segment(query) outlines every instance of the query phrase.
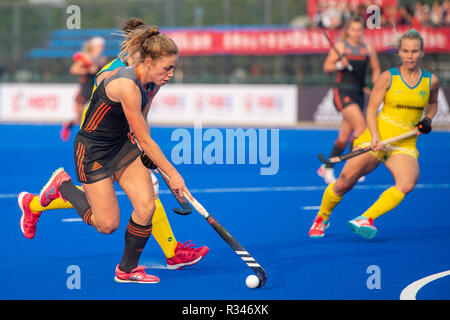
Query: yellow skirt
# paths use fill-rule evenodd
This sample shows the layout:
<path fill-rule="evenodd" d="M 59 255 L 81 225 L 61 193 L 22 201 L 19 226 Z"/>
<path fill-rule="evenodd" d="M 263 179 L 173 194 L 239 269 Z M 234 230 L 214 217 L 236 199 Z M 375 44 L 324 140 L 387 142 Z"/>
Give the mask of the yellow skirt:
<path fill-rule="evenodd" d="M 379 161 L 383 162 L 387 160 L 391 155 L 398 154 L 406 154 L 418 159 L 419 153 L 416 147 L 417 136 L 413 136 L 396 142 L 388 145 L 383 148 L 383 150 L 376 152 L 370 151 L 371 154 L 376 157 Z M 385 124 L 384 125 L 382 121 L 378 121 L 379 134 L 382 141 L 391 138 L 409 131 L 413 129 L 412 127 L 408 129 L 400 128 Z M 370 132 L 368 128 L 354 141 L 354 147 L 359 148 L 370 146 L 372 141 L 372 137 Z"/>

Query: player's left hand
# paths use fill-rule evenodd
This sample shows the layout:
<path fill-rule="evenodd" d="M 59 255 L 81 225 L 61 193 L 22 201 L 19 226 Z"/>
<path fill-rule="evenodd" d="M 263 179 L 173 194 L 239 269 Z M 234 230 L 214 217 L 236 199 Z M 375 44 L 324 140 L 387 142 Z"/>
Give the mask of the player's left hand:
<path fill-rule="evenodd" d="M 432 125 L 432 120 L 429 118 L 426 117 L 420 121 L 417 126 L 420 133 L 424 133 L 427 134 L 431 132 L 432 128 L 431 123 Z"/>

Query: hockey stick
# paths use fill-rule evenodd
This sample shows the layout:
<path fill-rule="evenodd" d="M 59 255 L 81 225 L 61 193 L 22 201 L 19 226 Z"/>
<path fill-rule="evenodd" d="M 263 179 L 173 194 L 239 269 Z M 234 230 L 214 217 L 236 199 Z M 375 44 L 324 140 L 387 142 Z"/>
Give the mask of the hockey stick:
<path fill-rule="evenodd" d="M 171 189 L 169 184 L 167 175 L 164 172 L 164 175 L 160 169 L 157 170 L 160 172 L 163 179 L 175 198 L 178 202 L 180 204 L 181 208 L 173 208 L 174 212 L 180 215 L 187 215 L 191 214 L 193 210 L 186 200 L 186 198 L 181 195 L 180 195 L 175 191 Z"/>
<path fill-rule="evenodd" d="M 174 191 L 170 188 L 169 184 L 164 175 L 162 175 L 163 178 L 166 184 L 169 188 L 173 195 L 180 205 L 182 209 L 178 208 L 173 208 L 173 211 L 178 214 L 183 215 L 188 215 L 192 213 L 192 208 L 187 202 L 184 197 L 179 195 Z M 156 165 L 153 162 L 143 151 L 140 157 L 142 162 L 148 169 L 153 170 L 157 169 Z"/>
<path fill-rule="evenodd" d="M 257 288 L 263 287 L 267 280 L 267 276 L 265 270 L 261 266 L 248 252 L 221 224 L 213 218 L 201 204 L 193 197 L 190 199 L 185 192 L 183 197 L 188 200 L 193 207 L 200 213 L 213 228 L 222 238 L 235 252 L 255 273 L 259 280 L 259 284 Z M 168 182 L 169 178 L 162 170 L 158 169 L 164 180 Z"/>
<path fill-rule="evenodd" d="M 340 53 L 334 45 L 334 44 L 327 34 L 326 30 L 322 29 L 322 31 L 324 35 L 329 43 L 332 49 L 337 53 L 339 58 L 338 60 L 342 60 L 340 59 L 345 56 L 345 53 Z M 352 65 L 349 63 L 347 67 L 347 69 L 351 72 L 353 72 L 354 69 Z"/>
<path fill-rule="evenodd" d="M 366 82 L 363 75 L 362 79 L 361 76 L 357 73 L 354 72 L 354 70 L 353 66 L 352 66 L 349 61 L 349 66 L 348 64 L 347 68 L 356 79 L 357 80 L 361 83 L 363 87 L 367 87 Z M 347 54 L 344 53 L 340 53 L 335 46 L 333 42 L 328 35 L 325 29 L 322 29 L 322 31 L 324 35 L 329 43 L 332 49 L 338 54 L 339 60 Z"/>
<path fill-rule="evenodd" d="M 368 146 L 351 152 L 344 155 L 332 157 L 328 159 L 322 154 L 319 154 L 318 157 L 321 162 L 327 164 L 333 164 L 341 162 L 362 154 L 372 150 L 372 146 Z M 406 133 L 382 141 L 382 143 L 385 147 L 387 145 L 412 136 L 417 135 L 418 132 L 416 128 Z"/>

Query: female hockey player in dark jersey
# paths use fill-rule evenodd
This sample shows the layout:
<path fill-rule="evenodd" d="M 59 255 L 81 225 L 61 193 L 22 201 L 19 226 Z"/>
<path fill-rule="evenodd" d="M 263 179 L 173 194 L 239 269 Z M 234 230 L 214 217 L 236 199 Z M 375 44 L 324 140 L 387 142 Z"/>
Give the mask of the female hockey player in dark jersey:
<path fill-rule="evenodd" d="M 135 140 L 156 166 L 169 175 L 170 188 L 177 192 L 191 196 L 181 176 L 164 155 L 154 140 L 150 137 L 148 123 L 144 116 L 150 106 L 148 102 L 154 87 L 163 85 L 171 79 L 178 62 L 178 49 L 173 40 L 164 35 L 160 34 L 157 27 L 144 26 L 129 33 L 122 45 L 121 55 L 135 56 L 139 52 L 139 62 L 133 66 L 120 68 L 98 79 L 99 84 L 93 95 L 81 127 L 74 141 L 74 154 L 77 177 L 83 186 L 84 192 L 77 188 L 62 167 L 56 170 L 40 194 L 40 204 L 45 207 L 53 200 L 60 197 L 68 200 L 86 223 L 93 226 L 101 233 L 111 233 L 117 229 L 120 221 L 119 207 L 114 188 L 114 180 L 118 183 L 128 196 L 134 209 L 125 232 L 125 248 L 120 262 L 116 268 L 116 281 L 121 282 L 159 283 L 159 278 L 146 273 L 144 267 L 138 266 L 140 255 L 152 231 L 152 217 L 155 210 L 154 193 L 149 171 L 143 164 L 140 158 L 141 152 Z"/>
<path fill-rule="evenodd" d="M 342 121 L 340 127 L 338 136 L 334 143 L 330 157 L 340 155 L 346 147 L 353 134 L 353 139 L 359 136 L 366 129 L 366 124 L 363 113 L 364 103 L 364 91 L 368 92 L 365 82 L 366 73 L 369 63 L 372 70 L 372 83 L 374 83 L 380 74 L 380 68 L 376 52 L 373 48 L 363 42 L 363 32 L 364 28 L 363 23 L 358 17 L 353 17 L 345 26 L 343 32 L 343 41 L 336 43 L 336 48 L 340 55 L 333 49 L 329 52 L 324 64 L 324 73 L 337 72 L 336 84 L 333 89 L 333 100 L 335 108 L 342 114 Z M 323 177 L 328 185 L 336 180 L 334 174 L 333 165 L 322 165 L 318 171 L 319 176 Z"/>

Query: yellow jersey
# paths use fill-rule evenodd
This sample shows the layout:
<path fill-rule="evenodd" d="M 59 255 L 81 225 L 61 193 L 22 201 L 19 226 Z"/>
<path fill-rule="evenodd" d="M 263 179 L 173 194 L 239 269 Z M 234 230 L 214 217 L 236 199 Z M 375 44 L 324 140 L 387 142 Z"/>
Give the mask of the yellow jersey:
<path fill-rule="evenodd" d="M 391 83 L 385 95 L 383 107 L 377 118 L 378 128 L 381 140 L 384 140 L 412 130 L 422 118 L 424 110 L 428 104 L 430 93 L 432 75 L 429 71 L 422 69 L 422 74 L 416 85 L 412 87 L 407 84 L 403 79 L 398 68 L 393 68 L 388 70 L 391 74 Z M 417 137 L 412 137 L 412 139 L 417 139 Z"/>
<path fill-rule="evenodd" d="M 401 134 L 411 131 L 419 123 L 428 104 L 431 86 L 431 79 L 432 75 L 429 71 L 422 69 L 421 77 L 415 86 L 411 87 L 402 78 L 399 68 L 392 68 L 388 70 L 391 75 L 391 82 L 384 98 L 382 109 L 377 116 L 377 123 L 379 136 L 382 141 Z M 384 149 L 386 150 L 373 153 L 380 161 L 384 161 L 391 155 L 397 153 L 402 153 L 410 155 L 417 158 L 419 153 L 416 147 L 417 136 L 413 136 L 393 143 Z M 372 139 L 368 127 L 354 142 L 354 146 L 363 147 L 370 145 Z"/>

